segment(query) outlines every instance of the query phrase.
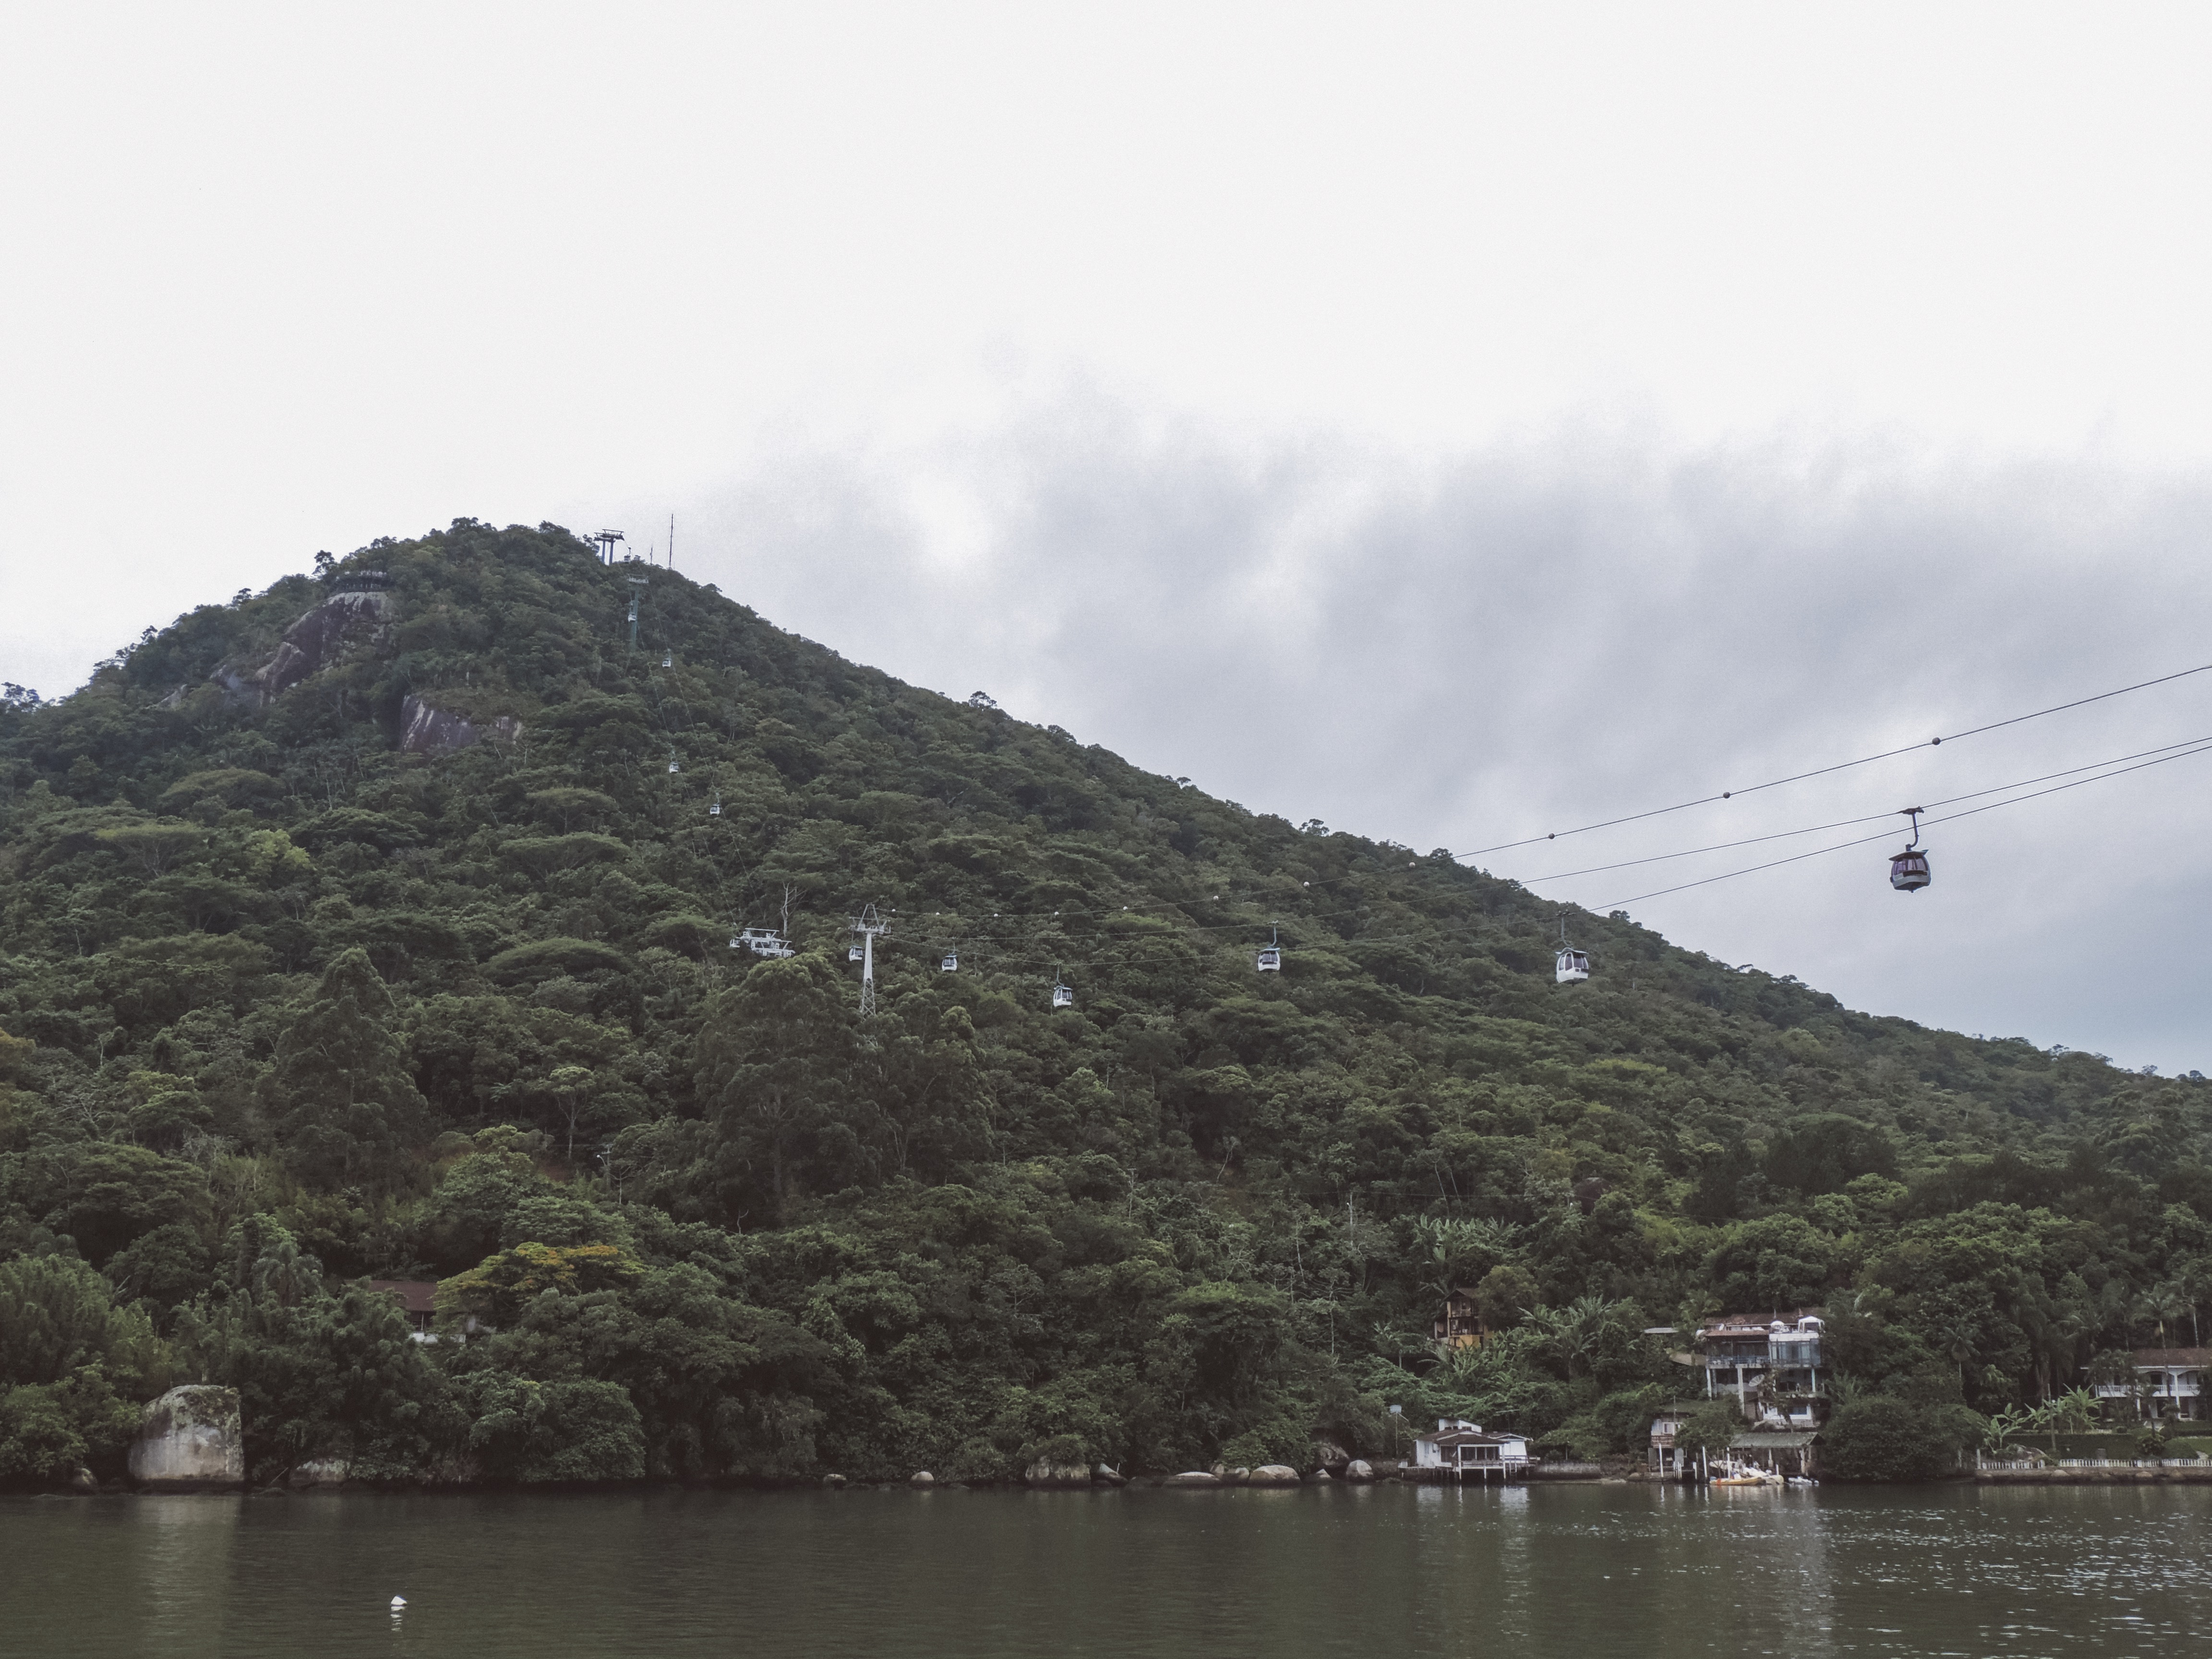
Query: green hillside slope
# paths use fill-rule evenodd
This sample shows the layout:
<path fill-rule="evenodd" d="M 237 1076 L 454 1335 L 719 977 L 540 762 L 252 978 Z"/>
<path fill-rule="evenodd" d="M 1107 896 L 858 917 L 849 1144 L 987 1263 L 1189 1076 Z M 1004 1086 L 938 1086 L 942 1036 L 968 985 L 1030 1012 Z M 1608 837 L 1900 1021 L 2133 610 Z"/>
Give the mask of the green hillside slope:
<path fill-rule="evenodd" d="M 117 1455 L 132 1401 L 188 1376 L 242 1388 L 256 1477 L 341 1455 L 364 1478 L 512 1480 L 1015 1473 L 1034 1460 L 1159 1468 L 1306 1459 L 1315 1436 L 1387 1453 L 1389 1404 L 1511 1422 L 1584 1453 L 1624 1449 L 1687 1377 L 1643 1331 L 1720 1312 L 1826 1305 L 1840 1394 L 1904 1400 L 1934 1435 L 2065 1393 L 2102 1351 L 2190 1333 L 2212 1282 L 2203 1085 L 1853 1013 L 1808 987 L 1691 955 L 1623 918 L 1576 917 L 1595 977 L 1553 984 L 1549 904 L 1444 858 L 1250 813 L 1077 740 L 859 668 L 674 573 L 601 562 L 568 533 L 459 522 L 447 532 L 373 547 L 151 632 L 58 703 L 10 693 L 0 738 L 0 1480 L 37 1482 Z M 362 1277 L 438 1279 L 448 1341 L 422 1346 Z M 1439 1357 L 1427 1324 L 1451 1285 L 1475 1287 L 1492 1340 Z M 878 1012 L 861 1019 L 851 920 L 877 906 Z M 788 958 L 731 948 L 740 927 L 788 933 Z M 1254 952 L 1279 927 L 1285 971 L 1259 975 Z"/>

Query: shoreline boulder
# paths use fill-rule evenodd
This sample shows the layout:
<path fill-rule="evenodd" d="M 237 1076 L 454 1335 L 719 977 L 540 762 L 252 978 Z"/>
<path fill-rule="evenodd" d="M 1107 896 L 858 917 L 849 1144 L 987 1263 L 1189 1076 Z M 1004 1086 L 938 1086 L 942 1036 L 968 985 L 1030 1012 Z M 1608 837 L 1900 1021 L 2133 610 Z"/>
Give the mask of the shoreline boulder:
<path fill-rule="evenodd" d="M 1353 1459 L 1345 1468 L 1343 1477 L 1348 1483 L 1361 1484 L 1372 1482 L 1376 1478 L 1375 1469 L 1368 1462 L 1363 1459 Z"/>
<path fill-rule="evenodd" d="M 1267 1464 L 1250 1470 L 1244 1483 L 1255 1486 L 1293 1486 L 1301 1484 L 1300 1476 L 1296 1469 L 1289 1466 L 1279 1464 Z"/>
<path fill-rule="evenodd" d="M 1207 1470 L 1189 1470 L 1167 1478 L 1164 1484 L 1173 1487 L 1206 1488 L 1218 1487 L 1224 1484 L 1220 1477 Z"/>
<path fill-rule="evenodd" d="M 246 1473 L 240 1398 L 236 1389 L 207 1384 L 186 1384 L 171 1389 L 144 1407 L 140 1434 L 129 1452 L 128 1467 L 132 1480 L 143 1490 L 157 1492 L 230 1492 L 244 1487 Z"/>

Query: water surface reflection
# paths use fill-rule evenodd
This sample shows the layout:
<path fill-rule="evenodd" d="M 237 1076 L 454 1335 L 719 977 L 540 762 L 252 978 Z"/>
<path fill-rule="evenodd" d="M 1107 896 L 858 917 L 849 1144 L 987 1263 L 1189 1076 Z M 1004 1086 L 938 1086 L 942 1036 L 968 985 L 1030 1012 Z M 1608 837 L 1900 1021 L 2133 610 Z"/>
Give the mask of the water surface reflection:
<path fill-rule="evenodd" d="M 1629 1486 L 1529 1489 L 1344 1488 L 1281 1492 L 646 1493 L 588 1497 L 167 1498 L 0 1501 L 0 1650 L 55 1656 L 453 1656 L 723 1654 L 980 1659 L 1047 1653 L 1193 1658 L 1498 1652 L 1522 1659 L 1600 1654 L 1855 1656 L 2143 1653 L 2212 1626 L 2211 1490 L 2148 1488 L 1709 1492 Z M 395 1592 L 410 1602 L 396 1622 L 386 1607 Z"/>

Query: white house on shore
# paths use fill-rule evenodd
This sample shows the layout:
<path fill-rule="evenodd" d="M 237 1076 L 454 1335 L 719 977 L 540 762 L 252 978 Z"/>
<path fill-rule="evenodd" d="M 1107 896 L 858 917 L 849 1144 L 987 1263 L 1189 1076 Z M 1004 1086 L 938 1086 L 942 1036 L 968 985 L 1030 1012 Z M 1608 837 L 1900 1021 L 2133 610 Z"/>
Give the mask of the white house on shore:
<path fill-rule="evenodd" d="M 1439 1419 L 1436 1431 L 1415 1437 L 1413 1445 L 1415 1469 L 1439 1469 L 1482 1476 L 1516 1474 L 1525 1471 L 1531 1461 L 1525 1437 L 1507 1432 L 1486 1433 L 1480 1425 L 1464 1419 Z"/>
<path fill-rule="evenodd" d="M 2173 1419 L 2193 1422 L 2205 1418 L 2204 1391 L 2207 1372 L 2212 1370 L 2212 1347 L 2136 1349 L 2130 1356 L 2135 1373 L 2134 1382 L 2106 1382 L 2093 1384 L 2096 1395 L 2106 1400 L 2134 1400 L 2142 1420 Z"/>

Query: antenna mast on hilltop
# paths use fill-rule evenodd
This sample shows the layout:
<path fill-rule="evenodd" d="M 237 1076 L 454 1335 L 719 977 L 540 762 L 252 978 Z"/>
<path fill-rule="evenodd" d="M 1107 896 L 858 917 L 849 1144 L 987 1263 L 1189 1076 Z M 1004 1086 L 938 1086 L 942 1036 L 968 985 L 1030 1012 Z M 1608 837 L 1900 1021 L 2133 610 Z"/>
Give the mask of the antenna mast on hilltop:
<path fill-rule="evenodd" d="M 861 937 L 863 969 L 859 1013 L 865 1018 L 876 1013 L 876 997 L 872 961 L 872 949 L 875 938 L 888 931 L 888 924 L 878 914 L 874 904 L 866 905 L 853 926 L 852 931 Z"/>
<path fill-rule="evenodd" d="M 599 548 L 603 562 L 609 564 L 613 562 L 613 550 L 615 544 L 624 542 L 625 538 L 622 532 L 604 528 L 592 539 Z"/>
<path fill-rule="evenodd" d="M 673 562 L 673 547 L 675 524 L 675 515 L 672 513 L 670 521 L 666 549 L 667 552 L 668 568 L 672 571 L 674 568 Z"/>

